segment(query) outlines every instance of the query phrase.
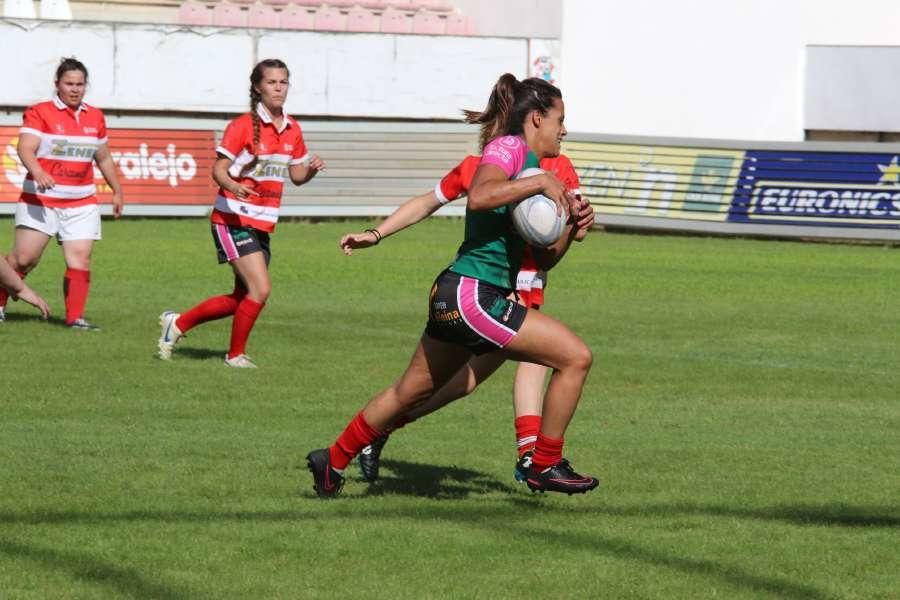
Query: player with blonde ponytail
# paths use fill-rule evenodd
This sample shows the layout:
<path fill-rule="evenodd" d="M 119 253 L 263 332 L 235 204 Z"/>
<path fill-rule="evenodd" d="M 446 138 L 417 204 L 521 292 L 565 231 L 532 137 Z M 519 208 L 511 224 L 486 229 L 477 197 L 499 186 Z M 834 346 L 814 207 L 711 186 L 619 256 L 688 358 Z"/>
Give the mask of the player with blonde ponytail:
<path fill-rule="evenodd" d="M 250 75 L 250 110 L 229 123 L 218 148 L 212 176 L 219 189 L 211 219 L 212 235 L 220 263 L 230 263 L 234 273 L 234 289 L 230 294 L 211 297 L 182 314 L 167 311 L 160 315 L 161 335 L 157 343 L 160 359 L 169 360 L 175 345 L 190 329 L 205 322 L 234 315 L 230 343 L 224 362 L 229 367 L 256 368 L 245 350 L 250 333 L 270 294 L 271 284 L 268 268 L 271 256 L 269 235 L 277 223 L 285 178 L 299 186 L 311 180 L 325 165 L 320 158 L 307 152 L 299 124 L 283 111 L 289 87 L 289 69 L 280 59 L 266 59 L 257 64 Z"/>

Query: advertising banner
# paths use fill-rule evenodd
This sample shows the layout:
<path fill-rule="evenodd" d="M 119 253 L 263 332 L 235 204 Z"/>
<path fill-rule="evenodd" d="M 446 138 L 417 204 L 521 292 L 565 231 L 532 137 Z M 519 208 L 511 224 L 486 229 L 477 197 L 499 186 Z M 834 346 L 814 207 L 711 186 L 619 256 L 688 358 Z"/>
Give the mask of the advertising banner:
<path fill-rule="evenodd" d="M 698 220 L 726 221 L 740 174 L 744 151 L 720 149 L 632 145 L 597 142 L 565 142 L 563 151 L 572 161 L 580 177 L 582 191 L 592 202 L 597 213 Z"/>
<path fill-rule="evenodd" d="M 840 226 L 872 228 L 899 228 L 900 218 L 900 156 L 892 154 L 825 152 L 748 151 L 746 161 L 741 172 L 741 185 L 735 195 L 729 221 L 774 224 Z"/>
<path fill-rule="evenodd" d="M 184 130 L 108 129 L 109 146 L 127 204 L 211 204 L 217 190 L 210 176 L 215 158 L 215 136 L 214 131 Z M 0 203 L 10 203 L 18 201 L 26 171 L 16 152 L 19 127 L 0 127 Z M 111 192 L 95 163 L 94 174 L 101 203 L 109 203 Z"/>

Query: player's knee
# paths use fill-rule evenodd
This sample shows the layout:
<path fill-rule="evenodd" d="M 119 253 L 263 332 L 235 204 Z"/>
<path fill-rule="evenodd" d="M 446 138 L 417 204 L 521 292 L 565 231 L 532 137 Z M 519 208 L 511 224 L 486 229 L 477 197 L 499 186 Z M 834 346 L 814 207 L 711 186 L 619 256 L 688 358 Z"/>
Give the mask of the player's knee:
<path fill-rule="evenodd" d="M 570 360 L 570 368 L 586 373 L 590 370 L 593 362 L 593 354 L 589 347 L 584 344 L 580 344 L 577 348 L 573 348 Z"/>

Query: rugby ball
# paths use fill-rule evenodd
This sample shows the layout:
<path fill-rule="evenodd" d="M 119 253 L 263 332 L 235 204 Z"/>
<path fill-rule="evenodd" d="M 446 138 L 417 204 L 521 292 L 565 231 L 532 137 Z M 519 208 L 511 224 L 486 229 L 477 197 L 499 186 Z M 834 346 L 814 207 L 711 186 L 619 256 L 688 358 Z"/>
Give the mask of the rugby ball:
<path fill-rule="evenodd" d="M 512 219 L 514 227 L 523 239 L 532 246 L 544 248 L 552 245 L 558 241 L 563 231 L 566 221 L 566 216 L 557 214 L 557 207 L 556 203 L 542 194 L 537 194 L 517 202 L 512 209 Z M 537 175 L 543 173 L 543 169 L 535 168 L 528 168 L 517 174 L 516 179 Z"/>

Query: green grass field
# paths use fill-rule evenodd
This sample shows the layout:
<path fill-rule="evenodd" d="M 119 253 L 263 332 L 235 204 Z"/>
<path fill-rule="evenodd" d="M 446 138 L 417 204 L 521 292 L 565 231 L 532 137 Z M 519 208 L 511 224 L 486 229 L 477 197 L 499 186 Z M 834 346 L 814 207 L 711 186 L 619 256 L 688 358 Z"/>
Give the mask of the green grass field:
<path fill-rule="evenodd" d="M 343 497 L 331 502 L 315 498 L 302 456 L 330 443 L 367 398 L 399 376 L 423 328 L 429 283 L 452 256 L 460 237 L 460 220 L 434 220 L 346 259 L 336 247 L 340 233 L 369 226 L 363 222 L 283 223 L 274 236 L 273 293 L 247 348 L 261 368 L 253 372 L 223 367 L 230 322 L 210 323 L 189 333 L 170 364 L 154 359 L 158 315 L 164 308 L 185 309 L 207 296 L 230 290 L 229 269 L 216 265 L 206 222 L 199 219 L 107 222 L 96 252 L 88 314 L 104 331 L 82 332 L 37 320 L 31 307 L 11 303 L 9 320 L 0 326 L 3 357 L 0 461 L 0 598 L 748 598 L 900 598 L 900 254 L 882 247 L 594 233 L 552 272 L 547 311 L 566 321 L 594 349 L 595 365 L 567 438 L 566 454 L 580 470 L 601 476 L 602 488 L 583 497 L 533 494 L 513 482 L 512 366 L 507 365 L 471 397 L 397 433 L 386 448 L 382 482 L 369 487 L 351 466 Z M 53 245 L 29 280 L 62 315 L 60 251 Z M 0 218 L 0 250 L 10 248 L 12 223 Z"/>

